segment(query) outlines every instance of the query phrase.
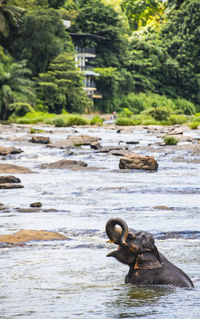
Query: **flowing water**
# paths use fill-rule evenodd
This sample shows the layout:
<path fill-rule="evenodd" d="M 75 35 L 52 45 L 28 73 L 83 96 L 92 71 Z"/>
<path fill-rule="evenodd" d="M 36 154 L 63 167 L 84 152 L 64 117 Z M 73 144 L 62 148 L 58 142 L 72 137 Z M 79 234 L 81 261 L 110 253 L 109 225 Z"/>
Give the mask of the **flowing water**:
<path fill-rule="evenodd" d="M 160 147 L 158 152 L 149 153 L 144 149 L 148 144 L 161 141 L 161 139 L 143 129 L 118 134 L 116 129 L 99 127 L 100 128 L 62 128 L 42 127 L 46 132 L 45 136 L 50 136 L 52 141 L 65 138 L 70 134 L 87 134 L 100 137 L 102 146 L 123 144 L 127 141 L 139 141 L 142 147 L 139 153 L 154 156 L 158 162 L 159 168 L 157 172 L 133 171 L 118 171 L 119 157 L 91 150 L 89 146 L 78 147 L 70 156 L 65 150 L 48 148 L 44 145 L 28 143 L 27 138 L 28 128 L 19 127 L 14 133 L 8 129 L 0 134 L 0 145 L 21 147 L 24 152 L 17 155 L 8 156 L 5 162 L 25 166 L 38 173 L 32 174 L 15 174 L 24 185 L 24 189 L 0 190 L 0 202 L 10 208 L 0 212 L 0 234 L 9 234 L 25 229 L 56 231 L 68 236 L 69 240 L 33 241 L 21 246 L 10 247 L 3 244 L 0 250 L 0 319 L 18 318 L 69 319 L 82 318 L 86 319 L 137 318 L 199 318 L 200 308 L 200 257 L 200 225 L 199 220 L 200 204 L 200 164 L 181 161 L 173 162 L 174 157 L 183 156 L 187 159 L 191 159 L 191 153 L 183 149 L 178 150 L 174 147 Z M 138 288 L 124 284 L 124 278 L 128 271 L 128 267 L 111 258 L 105 257 L 115 246 L 106 243 L 105 224 L 110 217 L 123 217 L 131 228 L 146 230 L 154 235 L 158 249 L 171 261 L 187 273 L 194 282 L 195 289 L 185 289 L 167 286 L 147 287 Z M 39 164 L 60 160 L 61 158 L 83 160 L 91 166 L 103 168 L 95 170 L 76 170 L 40 169 Z M 44 209 L 54 208 L 58 211 L 19 213 L 15 207 L 28 208 L 31 202 L 41 201 Z M 131 151 L 138 146 L 130 145 Z M 198 133 L 188 132 L 191 136 Z M 169 209 L 164 209 L 158 206 L 165 206 Z M 197 154 L 195 159 L 200 159 Z"/>

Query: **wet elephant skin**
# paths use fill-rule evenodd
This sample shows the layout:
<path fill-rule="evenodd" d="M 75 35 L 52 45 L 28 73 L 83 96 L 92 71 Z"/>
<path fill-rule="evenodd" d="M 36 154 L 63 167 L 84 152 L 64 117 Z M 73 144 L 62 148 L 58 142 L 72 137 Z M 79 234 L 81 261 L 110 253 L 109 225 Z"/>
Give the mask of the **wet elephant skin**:
<path fill-rule="evenodd" d="M 125 245 L 120 244 L 117 249 L 108 254 L 107 256 L 116 258 L 120 262 L 129 266 L 129 271 L 125 278 L 125 282 L 133 284 L 137 286 L 148 285 L 171 285 L 179 287 L 194 287 L 193 283 L 187 274 L 173 264 L 161 253 L 160 253 L 155 245 L 154 237 L 149 233 L 142 231 L 136 232 L 129 229 Z"/>

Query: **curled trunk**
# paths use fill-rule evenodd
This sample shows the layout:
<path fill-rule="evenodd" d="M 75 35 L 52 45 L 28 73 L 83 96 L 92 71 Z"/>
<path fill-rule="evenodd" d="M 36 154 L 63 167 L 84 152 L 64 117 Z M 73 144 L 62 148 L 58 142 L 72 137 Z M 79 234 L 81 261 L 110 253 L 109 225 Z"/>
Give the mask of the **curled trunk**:
<path fill-rule="evenodd" d="M 106 224 L 106 233 L 109 239 L 115 243 L 116 244 L 122 245 L 126 245 L 126 240 L 128 233 L 128 226 L 124 220 L 120 218 L 110 218 Z M 121 228 L 115 226 L 119 225 Z"/>

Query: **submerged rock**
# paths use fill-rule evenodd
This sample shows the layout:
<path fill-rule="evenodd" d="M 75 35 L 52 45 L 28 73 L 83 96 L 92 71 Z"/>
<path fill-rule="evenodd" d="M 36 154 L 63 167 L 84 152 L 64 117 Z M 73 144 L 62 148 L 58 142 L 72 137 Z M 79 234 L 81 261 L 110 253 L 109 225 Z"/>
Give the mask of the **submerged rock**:
<path fill-rule="evenodd" d="M 0 163 L 0 173 L 10 173 L 23 174 L 34 173 L 33 171 L 28 168 L 24 167 L 11 164 L 4 164 Z"/>
<path fill-rule="evenodd" d="M 55 162 L 42 164 L 39 166 L 42 168 L 61 169 L 74 169 L 86 167 L 88 166 L 88 164 L 82 161 L 70 160 L 63 159 Z"/>
<path fill-rule="evenodd" d="M 112 154 L 117 151 L 127 151 L 128 153 L 128 148 L 127 146 L 117 145 L 115 146 L 105 146 L 101 147 L 98 151 L 98 153 L 112 153 Z"/>
<path fill-rule="evenodd" d="M 46 231 L 44 230 L 21 230 L 13 234 L 5 235 L 0 235 L 0 242 L 10 243 L 11 244 L 25 242 L 31 241 L 48 240 L 60 240 L 67 239 L 69 238 L 59 233 Z"/>
<path fill-rule="evenodd" d="M 145 156 L 137 154 L 132 153 L 131 155 L 126 155 L 121 158 L 119 164 L 119 168 L 122 169 L 136 169 L 156 171 L 158 168 L 158 164 L 154 157 L 150 156 Z"/>
<path fill-rule="evenodd" d="M 0 147 L 0 155 L 5 156 L 9 155 L 10 154 L 18 154 L 23 152 L 22 150 L 14 147 Z"/>
<path fill-rule="evenodd" d="M 1 184 L 0 182 L 0 189 L 14 189 L 19 188 L 23 188 L 25 187 L 21 184 L 7 183 L 3 183 Z"/>

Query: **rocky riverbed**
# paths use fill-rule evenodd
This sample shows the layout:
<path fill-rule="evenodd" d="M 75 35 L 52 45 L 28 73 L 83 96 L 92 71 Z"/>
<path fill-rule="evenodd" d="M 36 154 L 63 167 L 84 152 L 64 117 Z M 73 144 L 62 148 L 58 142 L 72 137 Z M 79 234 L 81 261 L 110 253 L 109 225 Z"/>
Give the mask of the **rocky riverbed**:
<path fill-rule="evenodd" d="M 20 316 L 24 318 L 94 318 L 131 318 L 137 316 L 148 318 L 162 318 L 168 306 L 168 318 L 174 318 L 177 314 L 177 306 L 180 310 L 180 314 L 196 317 L 200 295 L 199 260 L 200 227 L 199 222 L 200 130 L 192 130 L 186 126 L 145 126 L 121 127 L 110 124 L 99 127 L 91 126 L 62 128 L 40 125 L 0 125 L 0 250 L 2 262 L 1 271 L 1 318 L 14 318 Z M 196 287 L 194 291 L 184 291 L 184 299 L 181 290 L 173 288 L 133 289 L 124 285 L 124 278 L 128 269 L 114 261 L 107 260 L 105 256 L 110 249 L 104 230 L 105 224 L 108 219 L 117 216 L 124 218 L 132 227 L 152 232 L 161 251 L 192 278 Z M 163 139 L 166 135 L 175 136 L 179 141 L 177 145 L 170 146 L 165 144 Z M 31 133 L 33 126 L 36 133 Z"/>

